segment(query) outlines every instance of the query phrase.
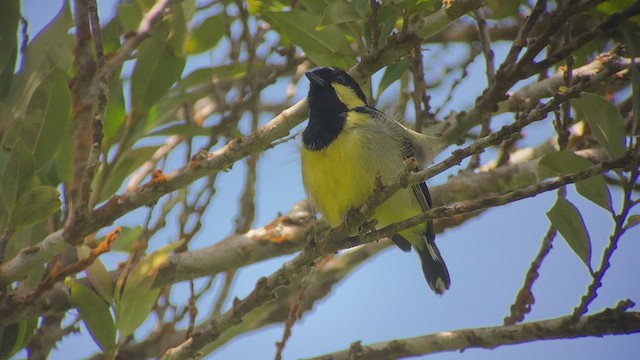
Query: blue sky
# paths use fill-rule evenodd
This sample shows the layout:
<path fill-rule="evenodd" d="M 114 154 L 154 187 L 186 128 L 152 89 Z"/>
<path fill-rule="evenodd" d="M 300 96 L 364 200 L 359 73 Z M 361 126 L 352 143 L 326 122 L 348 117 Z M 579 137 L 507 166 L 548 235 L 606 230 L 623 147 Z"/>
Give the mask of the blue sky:
<path fill-rule="evenodd" d="M 360 340 L 365 344 L 444 331 L 500 324 L 522 283 L 525 272 L 536 253 L 549 224 L 545 214 L 556 200 L 553 192 L 488 211 L 459 228 L 449 230 L 438 236 L 438 244 L 451 272 L 452 287 L 444 296 L 437 297 L 426 286 L 417 256 L 391 248 L 372 258 L 334 288 L 331 295 L 321 301 L 296 324 L 284 353 L 285 359 L 314 356 L 347 348 L 352 342 Z M 445 353 L 433 355 L 429 359 L 521 359 L 560 358 L 602 359 L 606 357 L 618 359 L 633 359 L 640 353 L 640 335 L 537 342 L 488 350 L 468 350 L 462 353 Z M 545 260 L 534 288 L 536 302 L 527 320 L 536 320 L 566 315 L 575 307 L 591 280 L 584 265 L 559 236 L 551 253 Z M 268 151 L 261 156 L 258 169 L 257 210 L 256 226 L 264 225 L 304 197 L 299 171 L 298 148 L 299 138 Z M 622 239 L 598 297 L 590 307 L 592 313 L 614 305 L 620 300 L 628 298 L 640 302 L 639 231 L 637 226 Z M 194 248 L 208 246 L 232 232 L 235 212 L 243 181 L 244 165 L 239 163 L 230 171 L 219 176 L 216 195 L 208 212 L 206 225 L 193 244 Z M 272 358 L 275 352 L 274 343 L 282 337 L 282 325 L 275 325 L 237 338 L 210 356 L 217 359 L 255 359 Z M 571 185 L 568 198 L 580 209 L 590 233 L 593 247 L 592 265 L 597 268 L 613 224 L 605 211 L 576 195 Z M 252 290 L 258 278 L 273 273 L 289 256 L 252 265 L 239 271 L 232 295 L 241 298 Z M 467 109 L 485 86 L 484 64 L 478 59 L 469 70 L 470 78 L 457 91 L 451 106 L 456 109 Z M 23 0 L 23 11 L 32 38 L 59 9 L 61 1 Z M 83 333 L 66 338 L 51 355 L 52 359 L 84 358 L 99 351 L 83 327 Z M 529 128 L 521 145 L 535 145 L 553 133 L 552 125 L 546 120 Z M 144 210 L 138 210 L 119 220 L 117 224 L 140 224 Z M 113 13 L 113 1 L 99 1 L 99 10 L 104 23 Z M 185 71 L 210 65 L 212 56 L 206 55 L 190 61 Z M 269 88 L 268 93 L 282 94 L 287 83 L 281 82 Z M 306 95 L 307 81 L 301 81 L 295 100 Z M 449 48 L 452 59 L 463 55 L 462 46 Z M 159 247 L 172 239 L 171 227 L 165 237 L 156 240 Z M 433 92 L 433 104 L 439 105 L 446 94 Z M 447 173 L 429 181 L 433 185 L 446 182 Z M 497 61 L 504 56 L 505 46 L 496 46 Z M 612 188 L 614 204 L 620 205 L 620 192 Z M 392 101 L 391 90 L 387 91 L 382 103 Z M 206 313 L 207 302 L 199 303 L 201 315 Z M 106 261 L 113 264 L 122 257 L 111 256 Z M 487 151 L 482 158 L 491 157 L 495 152 Z M 495 121 L 510 121 L 510 115 Z M 171 170 L 178 165 L 170 163 L 166 166 Z M 444 66 L 440 61 L 432 66 Z M 454 174 L 460 169 L 453 169 L 449 173 Z M 265 115 L 262 124 L 270 119 Z"/>

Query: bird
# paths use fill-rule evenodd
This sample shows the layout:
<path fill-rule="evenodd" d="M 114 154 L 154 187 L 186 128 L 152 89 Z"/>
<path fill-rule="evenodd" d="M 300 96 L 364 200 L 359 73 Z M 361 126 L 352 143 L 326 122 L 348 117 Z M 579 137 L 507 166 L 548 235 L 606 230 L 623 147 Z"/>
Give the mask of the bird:
<path fill-rule="evenodd" d="M 308 92 L 309 120 L 302 134 L 301 159 L 301 169 L 304 188 L 313 207 L 331 227 L 341 225 L 349 211 L 362 205 L 373 192 L 377 174 L 385 184 L 391 182 L 405 166 L 405 160 L 412 157 L 422 164 L 431 161 L 434 153 L 441 149 L 441 141 L 433 136 L 424 135 L 409 129 L 383 112 L 367 104 L 366 96 L 357 82 L 345 71 L 336 67 L 320 67 L 305 73 L 310 83 Z M 435 233 L 432 219 L 411 228 L 403 230 L 390 238 L 405 253 L 414 248 L 420 258 L 425 279 L 435 294 L 440 295 L 450 288 L 450 277 L 447 267 L 435 242 Z M 426 182 L 401 189 L 377 208 L 373 216 L 379 228 L 403 220 L 432 208 L 432 201 Z"/>

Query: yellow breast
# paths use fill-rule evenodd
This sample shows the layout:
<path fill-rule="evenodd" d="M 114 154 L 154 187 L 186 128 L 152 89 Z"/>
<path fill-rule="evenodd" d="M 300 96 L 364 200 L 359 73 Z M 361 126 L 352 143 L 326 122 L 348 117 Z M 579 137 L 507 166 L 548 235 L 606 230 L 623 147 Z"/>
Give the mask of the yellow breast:
<path fill-rule="evenodd" d="M 301 152 L 302 175 L 305 188 L 310 198 L 327 223 L 332 226 L 339 225 L 348 211 L 352 208 L 361 205 L 373 191 L 374 178 L 376 170 L 366 168 L 366 164 L 362 163 L 363 138 L 358 131 L 343 131 L 329 146 L 322 150 L 312 151 L 303 148 Z"/>

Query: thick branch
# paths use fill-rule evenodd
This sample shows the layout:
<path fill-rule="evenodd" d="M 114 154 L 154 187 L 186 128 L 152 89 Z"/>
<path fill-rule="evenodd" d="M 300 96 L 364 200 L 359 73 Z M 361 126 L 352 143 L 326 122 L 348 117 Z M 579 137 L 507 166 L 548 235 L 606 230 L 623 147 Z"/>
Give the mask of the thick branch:
<path fill-rule="evenodd" d="M 508 94 L 508 100 L 499 104 L 500 108 L 499 112 L 504 111 L 516 112 L 517 111 L 523 111 L 536 105 L 539 100 L 553 96 L 562 86 L 566 86 L 565 78 L 565 68 L 560 68 L 557 73 L 550 77 L 535 83 L 526 86 L 514 92 Z M 572 70 L 572 85 L 589 79 L 595 75 L 607 69 L 611 74 L 615 74 L 626 69 L 630 68 L 633 59 L 624 58 L 612 51 L 605 53 L 601 54 L 592 62 L 579 68 Z"/>
<path fill-rule="evenodd" d="M 211 246 L 193 251 L 173 255 L 162 265 L 156 278 L 155 286 L 161 286 L 211 275 L 239 268 L 263 260 L 293 253 L 301 250 L 310 233 L 318 233 L 320 224 L 303 205 L 298 205 L 284 216 L 263 227 L 252 230 L 245 234 L 231 236 Z M 480 198 L 493 194 L 499 194 L 534 184 L 541 179 L 553 174 L 538 165 L 539 158 L 523 162 L 504 166 L 488 172 L 466 173 L 452 177 L 443 185 L 430 187 L 435 206 L 456 203 L 471 198 Z M 70 309 L 67 289 L 61 285 L 46 293 L 34 304 L 23 303 L 20 293 L 9 294 L 0 304 L 0 324 L 8 324 L 16 321 L 29 314 L 53 313 Z M 576 153 L 596 163 L 607 159 L 603 150 L 584 150 Z M 116 279 L 120 272 L 114 272 L 111 277 Z"/>
<path fill-rule="evenodd" d="M 290 285 L 293 277 L 313 266 L 320 256 L 374 241 L 383 237 L 389 237 L 401 230 L 413 227 L 429 219 L 448 217 L 460 214 L 464 214 L 490 207 L 504 204 L 533 196 L 543 192 L 555 189 L 566 184 L 576 182 L 610 169 L 629 166 L 639 160 L 639 154 L 631 154 L 624 158 L 596 165 L 585 170 L 560 177 L 555 180 L 531 186 L 502 195 L 480 199 L 449 207 L 439 207 L 429 210 L 422 214 L 401 222 L 361 235 L 356 238 L 346 238 L 350 231 L 362 223 L 343 224 L 333 229 L 320 241 L 310 241 L 301 253 L 268 277 L 259 279 L 252 293 L 243 299 L 236 301 L 231 309 L 219 317 L 214 319 L 182 344 L 166 352 L 162 359 L 180 359 L 193 357 L 207 344 L 219 338 L 222 333 L 242 322 L 243 317 L 253 310 L 276 299 L 275 291 L 280 287 Z M 367 214 L 368 209 L 366 203 L 358 212 Z"/>
<path fill-rule="evenodd" d="M 607 309 L 602 312 L 581 318 L 574 326 L 567 326 L 569 316 L 515 325 L 468 329 L 441 333 L 368 345 L 357 343 L 352 344 L 351 349 L 308 359 L 311 360 L 345 360 L 352 359 L 356 350 L 359 358 L 368 359 L 385 359 L 415 356 L 450 351 L 461 351 L 471 348 L 478 348 L 493 349 L 499 346 L 518 344 L 540 340 L 563 339 L 569 339 L 583 337 L 600 337 L 604 335 L 618 335 L 636 333 L 640 332 L 640 312 L 623 312 L 613 309 Z"/>

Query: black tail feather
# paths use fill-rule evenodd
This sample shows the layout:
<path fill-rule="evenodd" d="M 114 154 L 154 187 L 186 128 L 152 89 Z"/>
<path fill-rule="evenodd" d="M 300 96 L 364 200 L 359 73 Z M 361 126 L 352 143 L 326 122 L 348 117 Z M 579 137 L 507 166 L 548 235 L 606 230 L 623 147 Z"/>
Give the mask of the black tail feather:
<path fill-rule="evenodd" d="M 450 276 L 447 267 L 435 243 L 435 242 L 427 240 L 425 243 L 425 247 L 421 249 L 416 248 L 417 252 L 420 257 L 425 278 L 430 287 L 436 294 L 440 295 L 450 288 Z"/>

